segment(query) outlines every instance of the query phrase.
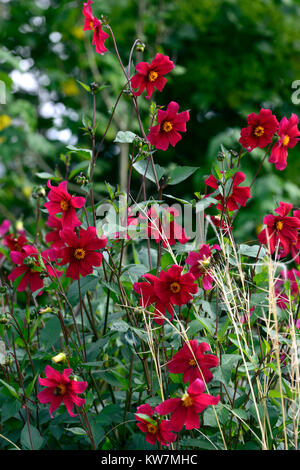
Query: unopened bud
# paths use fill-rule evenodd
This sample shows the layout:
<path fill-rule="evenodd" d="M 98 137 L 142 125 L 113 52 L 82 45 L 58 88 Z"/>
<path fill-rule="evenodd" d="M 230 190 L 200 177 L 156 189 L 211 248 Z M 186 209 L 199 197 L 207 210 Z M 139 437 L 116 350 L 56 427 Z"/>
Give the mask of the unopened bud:
<path fill-rule="evenodd" d="M 33 267 L 36 263 L 36 258 L 31 256 L 27 256 L 24 260 L 23 262 L 25 265 L 30 267 L 31 266 Z"/>
<path fill-rule="evenodd" d="M 146 47 L 144 43 L 140 42 L 136 45 L 136 50 L 140 52 L 144 52 L 145 48 Z"/>
<path fill-rule="evenodd" d="M 5 286 L 0 286 L 0 294 L 5 294 L 7 291 L 7 287 Z"/>
<path fill-rule="evenodd" d="M 38 186 L 34 188 L 32 193 L 32 197 L 36 199 L 47 196 L 46 195 L 46 191 L 44 187 L 45 186 Z"/>
<path fill-rule="evenodd" d="M 57 354 L 56 356 L 52 357 L 52 361 L 56 363 L 64 362 L 65 361 L 67 357 L 66 358 L 66 354 L 61 352 L 62 353 Z"/>
<path fill-rule="evenodd" d="M 217 156 L 217 160 L 219 161 L 223 161 L 225 159 L 225 155 L 224 153 L 220 151 L 221 152 L 218 152 Z"/>
<path fill-rule="evenodd" d="M 42 308 L 38 310 L 38 314 L 41 315 L 45 314 L 46 313 L 52 313 L 53 309 L 51 307 L 47 306 L 44 308 Z"/>
<path fill-rule="evenodd" d="M 1 315 L 0 318 L 0 324 L 8 324 L 10 320 L 9 320 L 8 316 L 4 314 L 5 315 Z"/>

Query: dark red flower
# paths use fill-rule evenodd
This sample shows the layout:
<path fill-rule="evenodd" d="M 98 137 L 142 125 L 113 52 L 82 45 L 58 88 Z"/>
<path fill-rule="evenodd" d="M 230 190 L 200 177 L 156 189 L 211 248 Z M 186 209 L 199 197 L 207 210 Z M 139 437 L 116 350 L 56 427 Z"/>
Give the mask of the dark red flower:
<path fill-rule="evenodd" d="M 139 294 L 141 297 L 138 304 L 144 308 L 154 304 L 155 308 L 154 315 L 154 320 L 157 324 L 162 325 L 165 320 L 165 310 L 167 309 L 171 316 L 171 320 L 173 320 L 174 310 L 172 305 L 169 300 L 167 303 L 163 303 L 160 297 L 155 294 L 154 286 L 157 281 L 158 283 L 158 278 L 151 274 L 146 274 L 142 277 L 147 281 L 143 282 L 137 282 L 133 284 L 133 288 L 135 292 Z"/>
<path fill-rule="evenodd" d="M 73 228 L 81 225 L 81 221 L 77 218 L 75 209 L 78 209 L 83 207 L 85 203 L 85 197 L 74 197 L 69 194 L 67 190 L 67 181 L 62 182 L 56 187 L 51 185 L 50 179 L 47 184 L 47 185 L 50 190 L 48 194 L 49 202 L 45 203 L 44 205 L 47 209 L 50 215 L 55 215 L 62 212 L 62 224 L 64 227 Z"/>
<path fill-rule="evenodd" d="M 46 378 L 41 378 L 39 375 L 39 384 L 46 387 L 36 396 L 42 404 L 51 403 L 49 410 L 50 415 L 53 419 L 52 413 L 59 407 L 62 402 L 64 403 L 70 416 L 73 417 L 77 416 L 73 412 L 73 406 L 74 404 L 81 408 L 84 404 L 86 400 L 77 396 L 77 394 L 83 393 L 89 384 L 85 381 L 79 381 L 68 378 L 73 373 L 73 369 L 65 369 L 62 374 L 47 364 L 45 371 Z"/>
<path fill-rule="evenodd" d="M 170 421 L 165 420 L 159 421 L 153 417 L 154 412 L 149 404 L 143 404 L 138 407 L 137 411 L 135 416 L 138 422 L 137 425 L 142 432 L 146 433 L 146 441 L 154 446 L 157 440 L 159 442 L 163 445 L 168 446 L 170 443 L 175 441 L 177 436 L 172 432 Z M 144 415 L 145 417 L 141 416 Z"/>
<path fill-rule="evenodd" d="M 52 215 L 49 215 L 48 219 L 46 223 L 47 226 L 56 229 L 46 234 L 45 239 L 46 243 L 50 243 L 52 247 L 52 248 L 59 249 L 63 247 L 65 243 L 61 240 L 59 232 L 63 229 L 62 223 L 62 219 L 59 218 Z"/>
<path fill-rule="evenodd" d="M 96 52 L 102 55 L 107 51 L 104 42 L 110 36 L 105 32 L 103 30 L 102 25 L 100 21 L 93 14 L 91 6 L 94 2 L 92 0 L 88 0 L 87 3 L 84 3 L 83 10 L 82 12 L 85 17 L 85 19 L 83 31 L 89 31 L 89 30 L 93 31 L 93 37 L 92 44 L 96 46 Z"/>
<path fill-rule="evenodd" d="M 250 187 L 243 187 L 239 186 L 245 179 L 245 174 L 241 172 L 237 172 L 233 177 L 231 186 L 229 188 L 229 194 L 224 197 L 223 194 L 217 194 L 214 198 L 221 202 L 217 205 L 217 210 L 223 210 L 224 203 L 228 211 L 233 211 L 237 210 L 239 206 L 245 206 L 248 200 L 251 196 Z M 219 187 L 217 179 L 211 174 L 205 181 L 206 185 L 214 189 L 218 189 Z M 220 189 L 221 193 L 224 189 Z M 228 180 L 226 184 L 230 183 Z"/>
<path fill-rule="evenodd" d="M 75 232 L 69 229 L 65 229 L 60 232 L 60 236 L 62 240 L 67 246 L 61 249 L 61 255 L 62 259 L 59 265 L 69 264 L 68 268 L 65 275 L 75 280 L 79 279 L 80 274 L 84 277 L 93 272 L 93 267 L 99 267 L 102 261 L 103 255 L 95 251 L 105 247 L 107 242 L 106 238 L 104 237 L 100 239 L 97 235 L 97 231 L 95 227 L 89 227 L 85 230 L 80 228 L 79 239 Z"/>
<path fill-rule="evenodd" d="M 170 207 L 166 209 L 162 208 L 162 221 L 154 207 L 151 207 L 148 213 L 146 218 L 148 219 L 147 234 L 148 237 L 155 240 L 156 243 L 159 243 L 162 239 L 164 247 L 175 245 L 177 241 L 182 244 L 185 244 L 189 239 L 186 235 L 185 231 L 182 226 L 177 223 L 175 218 L 179 216 L 179 212 L 177 209 Z M 140 215 L 141 220 L 145 218 Z"/>
<path fill-rule="evenodd" d="M 10 225 L 11 225 L 9 220 L 7 219 L 3 220 L 3 221 L 0 226 L 0 236 L 1 238 L 6 234 L 10 227 Z"/>
<path fill-rule="evenodd" d="M 197 378 L 194 382 L 190 384 L 185 394 L 180 398 L 173 398 L 166 400 L 155 408 L 154 411 L 161 415 L 171 414 L 170 422 L 173 430 L 177 432 L 181 430 L 185 424 L 186 430 L 197 429 L 200 427 L 200 418 L 199 414 L 210 405 L 216 405 L 219 401 L 219 395 L 215 397 L 211 395 L 203 393 L 205 389 L 204 383 L 201 379 Z"/>
<path fill-rule="evenodd" d="M 22 279 L 17 288 L 18 292 L 24 291 L 28 285 L 32 292 L 41 289 L 43 286 L 43 281 L 41 274 L 44 270 L 38 259 L 38 251 L 34 246 L 24 245 L 21 251 L 11 251 L 10 255 L 12 262 L 18 266 L 9 274 L 8 279 L 12 281 L 23 275 Z M 59 276 L 63 273 L 56 270 L 54 271 L 47 261 L 48 257 L 48 253 L 44 251 L 41 254 L 47 273 L 53 277 Z"/>
<path fill-rule="evenodd" d="M 157 53 L 155 57 L 149 65 L 147 62 L 141 62 L 137 64 L 135 68 L 138 73 L 134 75 L 131 79 L 131 85 L 133 89 L 139 88 L 136 92 L 132 92 L 136 96 L 140 96 L 146 87 L 147 94 L 146 98 L 149 99 L 156 88 L 161 92 L 163 89 L 167 81 L 163 76 L 170 72 L 174 68 L 174 64 L 169 58 L 169 57 L 159 53 Z"/>
<path fill-rule="evenodd" d="M 246 150 L 250 152 L 255 148 L 258 147 L 262 149 L 271 143 L 274 135 L 278 129 L 279 124 L 275 116 L 273 115 L 271 110 L 262 108 L 258 114 L 252 113 L 247 117 L 247 121 L 249 126 L 241 130 L 241 136 L 239 141 Z"/>
<path fill-rule="evenodd" d="M 277 246 L 281 248 L 279 252 L 279 257 L 285 257 L 290 251 L 292 244 L 298 242 L 298 231 L 300 228 L 300 220 L 296 217 L 289 217 L 287 214 L 292 210 L 292 204 L 280 202 L 280 206 L 274 211 L 279 215 L 275 216 L 271 214 L 264 217 L 264 223 L 267 227 L 260 232 L 258 236 L 260 243 L 268 246 L 271 254 L 273 254 Z"/>
<path fill-rule="evenodd" d="M 296 145 L 299 140 L 300 136 L 300 132 L 298 128 L 299 118 L 294 113 L 289 120 L 285 117 L 280 121 L 278 133 L 279 139 L 272 148 L 269 160 L 270 163 L 275 163 L 275 168 L 278 170 L 284 170 L 287 165 L 288 148 L 292 148 Z"/>
<path fill-rule="evenodd" d="M 172 101 L 168 106 L 166 111 L 158 110 L 157 119 L 158 125 L 151 127 L 149 135 L 147 137 L 151 145 L 155 146 L 157 149 L 166 150 L 170 144 L 174 147 L 182 138 L 179 132 L 186 132 L 186 123 L 189 119 L 189 112 L 185 111 L 180 113 L 178 113 L 179 106 L 177 102 Z"/>
<path fill-rule="evenodd" d="M 197 340 L 191 340 L 185 344 L 173 357 L 167 364 L 168 370 L 173 374 L 183 373 L 183 377 L 182 379 L 184 383 L 188 382 L 192 383 L 198 378 L 208 383 L 212 380 L 213 376 L 210 369 L 218 366 L 219 362 L 218 357 L 212 354 L 203 354 L 211 349 L 208 343 L 203 342 L 198 345 Z"/>
<path fill-rule="evenodd" d="M 197 279 L 202 277 L 202 284 L 204 290 L 208 290 L 212 289 L 213 278 L 209 269 L 213 256 L 212 250 L 221 250 L 220 245 L 214 245 L 210 248 L 208 244 L 202 244 L 200 247 L 199 252 L 190 252 L 186 260 L 186 264 L 191 265 L 189 272 Z"/>
<path fill-rule="evenodd" d="M 155 294 L 159 297 L 164 304 L 170 302 L 174 305 L 182 305 L 187 303 L 193 298 L 192 294 L 195 294 L 198 290 L 198 286 L 195 282 L 195 279 L 193 275 L 189 273 L 185 274 L 182 274 L 183 267 L 178 265 L 174 265 L 166 271 L 161 271 L 159 278 L 154 285 L 154 290 Z"/>
<path fill-rule="evenodd" d="M 23 235 L 8 234 L 3 240 L 3 245 L 7 246 L 11 251 L 17 251 L 21 252 L 23 249 L 24 245 L 28 244 L 28 242 L 27 238 Z"/>
<path fill-rule="evenodd" d="M 290 270 L 285 269 L 280 272 L 280 277 L 276 280 L 275 284 L 275 288 L 276 300 L 278 306 L 285 310 L 290 303 L 290 300 L 294 302 L 298 300 L 299 293 L 300 273 L 298 270 L 294 268 Z M 285 283 L 288 281 L 289 287 L 289 293 L 285 289 Z"/>

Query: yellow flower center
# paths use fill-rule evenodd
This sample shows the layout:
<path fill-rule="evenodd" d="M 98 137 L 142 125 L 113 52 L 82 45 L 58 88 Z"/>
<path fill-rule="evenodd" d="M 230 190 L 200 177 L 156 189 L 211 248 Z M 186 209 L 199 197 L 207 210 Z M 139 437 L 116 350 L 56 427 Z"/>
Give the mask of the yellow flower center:
<path fill-rule="evenodd" d="M 81 260 L 85 258 L 86 253 L 84 249 L 82 248 L 79 248 L 75 249 L 74 253 L 74 257 L 79 260 Z"/>
<path fill-rule="evenodd" d="M 189 396 L 190 395 L 186 392 L 182 397 L 181 399 L 183 403 L 184 408 L 185 407 L 189 407 L 193 405 L 193 399 Z"/>
<path fill-rule="evenodd" d="M 154 434 L 157 432 L 157 428 L 154 424 L 150 423 L 147 425 L 147 429 L 149 433 Z"/>
<path fill-rule="evenodd" d="M 93 26 L 93 21 L 90 22 L 90 27 L 93 32 L 95 31 L 95 28 Z"/>
<path fill-rule="evenodd" d="M 170 288 L 171 292 L 175 294 L 175 293 L 179 293 L 181 289 L 181 287 L 179 283 L 175 281 L 170 284 Z"/>
<path fill-rule="evenodd" d="M 66 385 L 62 384 L 58 385 L 55 389 L 55 395 L 62 395 L 62 396 L 66 394 L 67 389 Z"/>
<path fill-rule="evenodd" d="M 254 130 L 254 135 L 258 137 L 262 136 L 264 133 L 264 128 L 261 126 L 257 126 Z"/>
<path fill-rule="evenodd" d="M 196 362 L 193 358 L 189 360 L 189 365 L 192 366 L 196 366 Z"/>
<path fill-rule="evenodd" d="M 149 81 L 154 82 L 158 77 L 158 73 L 156 71 L 152 70 L 151 70 L 148 75 L 148 77 Z"/>
<path fill-rule="evenodd" d="M 166 121 L 165 123 L 164 121 L 163 127 L 162 125 L 164 132 L 168 132 L 167 133 L 171 131 L 173 128 L 173 126 L 171 122 L 170 121 Z"/>
<path fill-rule="evenodd" d="M 278 221 L 276 224 L 276 229 L 278 230 L 282 230 L 282 229 L 284 225 L 282 221 Z"/>
<path fill-rule="evenodd" d="M 64 200 L 63 199 L 60 203 L 60 206 L 63 211 L 67 211 L 69 208 L 69 202 Z"/>
<path fill-rule="evenodd" d="M 286 134 L 282 142 L 283 146 L 287 146 L 289 143 L 290 139 L 291 138 L 287 135 Z"/>

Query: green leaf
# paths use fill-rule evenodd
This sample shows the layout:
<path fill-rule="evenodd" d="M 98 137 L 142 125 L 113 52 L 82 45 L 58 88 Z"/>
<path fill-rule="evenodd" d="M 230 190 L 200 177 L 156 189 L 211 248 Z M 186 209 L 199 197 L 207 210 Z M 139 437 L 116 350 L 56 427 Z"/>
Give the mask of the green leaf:
<path fill-rule="evenodd" d="M 40 339 L 41 343 L 47 346 L 51 346 L 55 344 L 59 339 L 61 331 L 61 325 L 59 320 L 57 317 L 53 317 L 49 319 L 48 319 L 46 323 L 44 328 L 40 331 Z"/>
<path fill-rule="evenodd" d="M 168 182 L 169 185 L 175 185 L 185 180 L 195 172 L 199 169 L 199 167 L 179 166 L 177 166 L 174 170 L 169 173 L 170 180 Z"/>
<path fill-rule="evenodd" d="M 218 202 L 217 200 L 211 197 L 206 197 L 208 198 L 204 198 L 196 203 L 196 212 L 200 212 L 205 210 L 207 208 L 212 204 L 217 204 Z"/>
<path fill-rule="evenodd" d="M 10 393 L 13 396 L 18 400 L 22 400 L 21 399 L 19 395 L 15 389 L 11 385 L 7 384 L 4 380 L 0 379 L 0 383 L 2 383 Z"/>
<path fill-rule="evenodd" d="M 110 325 L 110 329 L 113 330 L 121 332 L 125 332 L 129 329 L 129 325 L 125 322 L 123 320 L 119 320 L 121 321 L 114 322 Z"/>
<path fill-rule="evenodd" d="M 148 179 L 154 183 L 155 183 L 155 177 L 153 171 L 152 164 L 146 160 L 141 160 L 137 162 L 136 161 L 133 166 L 138 173 L 144 176 Z M 155 163 L 155 168 L 158 182 L 165 173 L 165 169 L 159 165 Z M 147 173 L 146 171 L 147 168 Z"/>
<path fill-rule="evenodd" d="M 29 425 L 29 427 L 26 423 L 23 429 L 22 428 L 21 437 L 21 444 L 22 448 L 24 448 L 32 450 L 39 450 L 42 446 L 44 442 L 44 440 L 40 434 L 37 428 L 36 428 L 31 425 Z M 30 430 L 30 435 L 29 433 Z M 31 435 L 31 440 L 30 438 Z"/>
<path fill-rule="evenodd" d="M 114 142 L 121 143 L 131 143 L 135 140 L 136 136 L 136 134 L 130 131 L 119 131 L 116 136 L 114 140 Z"/>
<path fill-rule="evenodd" d="M 266 250 L 260 245 L 252 245 L 252 246 L 244 244 L 241 244 L 239 248 L 239 253 L 242 255 L 260 259 L 265 257 L 266 253 Z"/>
<path fill-rule="evenodd" d="M 88 92 L 91 93 L 91 89 L 90 86 L 78 80 L 76 80 L 82 87 L 83 88 Z"/>
<path fill-rule="evenodd" d="M 85 277 L 80 279 L 80 285 L 81 293 L 82 299 L 88 291 L 94 291 L 98 283 L 99 279 L 97 276 L 93 275 L 89 275 Z M 67 293 L 67 297 L 69 301 L 72 306 L 75 306 L 79 304 L 79 298 L 78 281 L 74 281 L 70 286 Z"/>
<path fill-rule="evenodd" d="M 86 431 L 82 428 L 78 427 L 74 427 L 70 428 L 66 428 L 64 429 L 70 432 L 75 435 L 81 435 L 79 436 L 86 435 Z"/>
<path fill-rule="evenodd" d="M 35 177 L 36 176 L 41 179 L 59 181 L 61 180 L 61 178 L 57 176 L 51 174 L 47 172 L 37 172 L 39 173 L 35 173 Z"/>
<path fill-rule="evenodd" d="M 66 148 L 72 153 L 76 153 L 81 157 L 85 159 L 91 159 L 92 155 L 92 151 L 90 149 L 82 148 L 78 148 L 72 145 L 68 145 Z"/>

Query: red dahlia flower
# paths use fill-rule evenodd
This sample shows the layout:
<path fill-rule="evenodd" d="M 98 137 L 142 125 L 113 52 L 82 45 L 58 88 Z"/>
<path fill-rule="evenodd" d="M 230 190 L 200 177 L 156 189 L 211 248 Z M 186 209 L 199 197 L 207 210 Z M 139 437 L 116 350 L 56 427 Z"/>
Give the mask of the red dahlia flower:
<path fill-rule="evenodd" d="M 145 308 L 155 303 L 154 321 L 161 326 L 165 320 L 165 310 L 167 309 L 171 316 L 171 320 L 173 320 L 174 310 L 172 304 L 168 301 L 165 305 L 162 301 L 160 297 L 155 294 L 154 286 L 158 279 L 157 277 L 151 274 L 146 274 L 142 277 L 147 280 L 144 282 L 137 282 L 133 284 L 133 288 L 135 292 L 142 296 L 139 301 L 139 305 Z"/>
<path fill-rule="evenodd" d="M 298 300 L 299 293 L 300 273 L 296 268 L 291 270 L 282 270 L 280 273 L 280 278 L 276 280 L 275 284 L 275 288 L 276 300 L 278 306 L 283 309 L 286 309 L 290 302 L 291 298 L 294 302 Z M 289 286 L 290 294 L 288 297 L 284 284 L 289 280 Z"/>
<path fill-rule="evenodd" d="M 212 250 L 221 250 L 220 245 L 214 245 L 210 248 L 208 244 L 202 244 L 200 247 L 199 252 L 190 252 L 186 260 L 186 264 L 191 265 L 189 272 L 197 279 L 202 276 L 202 284 L 204 290 L 208 290 L 212 289 L 213 278 L 210 272 L 209 267 L 211 263 L 213 255 Z"/>
<path fill-rule="evenodd" d="M 81 408 L 86 401 L 76 395 L 84 392 L 88 385 L 87 381 L 78 381 L 68 378 L 74 371 L 71 369 L 65 369 L 62 374 L 47 364 L 45 371 L 46 378 L 39 377 L 39 384 L 48 387 L 42 390 L 37 396 L 37 397 L 42 404 L 51 403 L 49 410 L 50 415 L 53 419 L 52 413 L 59 407 L 62 402 L 64 403 L 70 416 L 74 417 L 76 416 L 73 412 L 73 406 L 74 404 Z"/>
<path fill-rule="evenodd" d="M 217 206 L 217 210 L 222 210 L 225 203 L 226 207 L 229 211 L 235 211 L 241 206 L 245 206 L 248 200 L 251 196 L 250 187 L 243 187 L 239 186 L 245 179 L 245 174 L 241 172 L 237 172 L 233 177 L 232 182 L 230 189 L 230 194 L 224 198 L 222 193 L 212 197 L 216 199 L 222 201 Z M 211 174 L 205 181 L 206 185 L 215 189 L 219 188 L 217 179 Z"/>
<path fill-rule="evenodd" d="M 17 288 L 18 292 L 24 291 L 28 285 L 32 292 L 41 289 L 43 286 L 43 279 L 40 277 L 43 270 L 38 260 L 38 252 L 36 248 L 28 245 L 24 245 L 21 251 L 11 251 L 10 256 L 14 264 L 19 265 L 9 274 L 8 279 L 12 281 L 23 275 L 23 277 Z M 53 277 L 56 276 L 60 276 L 62 273 L 51 268 L 47 261 L 43 260 L 48 274 Z M 48 255 L 45 251 L 41 253 L 41 257 L 47 258 Z"/>
<path fill-rule="evenodd" d="M 141 62 L 136 65 L 136 70 L 138 73 L 131 78 L 131 85 L 133 89 L 139 88 L 136 92 L 132 92 L 136 96 L 140 96 L 146 87 L 147 93 L 146 99 L 149 99 L 156 88 L 161 92 L 163 89 L 167 81 L 163 76 L 170 72 L 174 67 L 174 63 L 170 60 L 168 56 L 158 53 L 150 64 L 146 62 Z"/>
<path fill-rule="evenodd" d="M 163 210 L 162 221 L 160 219 L 154 207 L 151 207 L 148 213 L 147 218 L 148 219 L 147 234 L 148 237 L 155 240 L 156 244 L 163 240 L 163 246 L 165 247 L 175 245 L 177 241 L 182 244 L 187 243 L 189 239 L 186 235 L 186 233 L 182 226 L 176 222 L 175 217 L 179 217 L 179 211 L 176 209 L 171 207 Z M 140 216 L 141 219 L 145 218 Z"/>
<path fill-rule="evenodd" d="M 270 214 L 264 217 L 264 223 L 267 227 L 260 232 L 258 236 L 260 243 L 268 246 L 271 254 L 273 254 L 278 244 L 281 249 L 279 252 L 279 257 L 285 257 L 289 252 L 293 243 L 297 243 L 298 239 L 298 230 L 300 227 L 300 220 L 296 217 L 290 217 L 286 215 L 292 210 L 292 204 L 280 202 L 280 206 L 274 211 L 279 215 L 275 216 Z"/>
<path fill-rule="evenodd" d="M 3 245 L 7 246 L 11 251 L 17 251 L 21 252 L 23 250 L 23 246 L 27 244 L 28 242 L 27 238 L 23 235 L 20 235 L 10 234 L 5 237 L 3 241 Z"/>
<path fill-rule="evenodd" d="M 271 143 L 274 135 L 278 129 L 279 124 L 275 116 L 273 115 L 271 110 L 262 108 L 258 114 L 252 113 L 247 117 L 247 121 L 249 126 L 241 130 L 241 136 L 239 141 L 246 150 L 250 152 L 255 148 L 258 147 L 262 149 Z"/>
<path fill-rule="evenodd" d="M 158 110 L 157 119 L 158 125 L 151 127 L 149 135 L 147 137 L 151 145 L 155 146 L 158 149 L 166 151 L 170 143 L 174 147 L 182 137 L 178 132 L 186 132 L 186 123 L 189 119 L 189 112 L 185 111 L 180 113 L 178 113 L 179 106 L 177 102 L 172 101 L 168 106 L 166 111 Z"/>
<path fill-rule="evenodd" d="M 164 304 L 168 304 L 170 302 L 175 305 L 182 305 L 187 303 L 193 298 L 192 294 L 194 294 L 198 291 L 198 287 L 195 283 L 195 279 L 193 275 L 189 273 L 185 274 L 182 274 L 183 267 L 177 265 L 173 265 L 168 271 L 161 271 L 158 281 L 154 285 L 154 292 L 160 299 Z"/>
<path fill-rule="evenodd" d="M 78 238 L 75 232 L 69 229 L 65 229 L 60 232 L 60 237 L 66 246 L 61 251 L 62 260 L 59 265 L 70 263 L 66 272 L 66 276 L 75 280 L 79 279 L 80 274 L 84 277 L 93 272 L 93 267 L 99 267 L 101 264 L 103 256 L 96 251 L 105 247 L 107 242 L 106 238 L 104 237 L 100 239 L 97 235 L 96 227 L 89 227 L 85 230 L 81 229 Z"/>
<path fill-rule="evenodd" d="M 284 170 L 287 165 L 288 148 L 292 148 L 296 145 L 299 140 L 300 132 L 297 127 L 299 121 L 298 117 L 294 113 L 289 120 L 285 117 L 280 121 L 278 133 L 279 139 L 272 148 L 269 160 L 270 163 L 275 163 L 275 168 L 278 170 Z"/>
<path fill-rule="evenodd" d="M 200 418 L 199 414 L 208 406 L 218 404 L 219 400 L 219 395 L 216 397 L 208 394 L 204 394 L 205 387 L 204 383 L 201 379 L 197 378 L 194 382 L 190 384 L 185 394 L 180 398 L 173 398 L 166 400 L 155 408 L 154 411 L 161 415 L 166 415 L 171 413 L 171 417 L 170 421 L 173 430 L 177 432 L 181 430 L 185 424 L 186 430 L 197 429 L 200 427 Z"/>
<path fill-rule="evenodd" d="M 3 221 L 0 226 L 0 237 L 2 237 L 6 234 L 10 227 L 10 225 L 11 225 L 9 220 L 7 219 L 3 220 Z"/>
<path fill-rule="evenodd" d="M 59 249 L 63 247 L 65 243 L 61 240 L 59 232 L 63 229 L 62 223 L 62 219 L 59 218 L 52 215 L 49 215 L 48 219 L 46 223 L 47 226 L 56 229 L 46 234 L 45 239 L 46 243 L 50 243 L 52 248 Z"/>
<path fill-rule="evenodd" d="M 213 376 L 209 369 L 218 366 L 219 362 L 217 356 L 210 354 L 203 354 L 211 349 L 208 343 L 203 342 L 198 345 L 197 340 L 191 340 L 185 344 L 173 357 L 167 364 L 168 370 L 173 374 L 183 373 L 183 377 L 182 379 L 184 383 L 188 382 L 192 383 L 198 378 L 208 383 L 212 380 Z"/>
<path fill-rule="evenodd" d="M 157 440 L 159 442 L 163 445 L 169 446 L 169 442 L 170 443 L 175 441 L 177 436 L 172 432 L 170 421 L 165 420 L 159 421 L 153 417 L 154 412 L 149 404 L 144 404 L 137 407 L 137 412 L 135 416 L 138 422 L 137 425 L 142 432 L 146 433 L 146 441 L 154 446 Z M 138 415 L 147 415 L 149 418 L 149 420 L 144 418 Z"/>
<path fill-rule="evenodd" d="M 102 55 L 107 51 L 107 49 L 104 44 L 105 40 L 110 36 L 105 32 L 103 30 L 102 25 L 100 21 L 98 20 L 96 16 L 93 16 L 92 9 L 90 5 L 94 3 L 92 0 L 88 0 L 87 3 L 84 3 L 83 10 L 82 12 L 85 17 L 85 19 L 83 31 L 87 31 L 92 30 L 93 32 L 93 37 L 92 44 L 96 46 L 96 52 Z"/>
<path fill-rule="evenodd" d="M 50 215 L 55 215 L 62 212 L 62 224 L 64 227 L 73 228 L 81 225 L 81 221 L 77 218 L 75 209 L 78 209 L 83 207 L 85 203 L 85 197 L 74 197 L 70 195 L 67 191 L 67 181 L 62 182 L 56 187 L 51 185 L 50 179 L 47 184 L 47 185 L 50 190 L 48 196 L 49 202 L 45 203 L 44 205 L 47 209 Z"/>

